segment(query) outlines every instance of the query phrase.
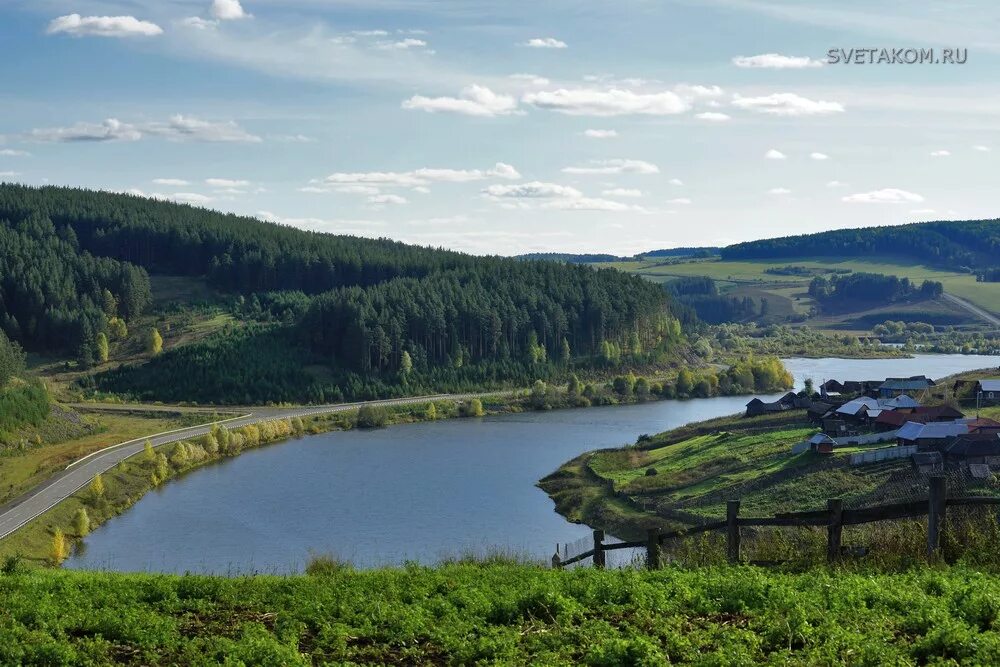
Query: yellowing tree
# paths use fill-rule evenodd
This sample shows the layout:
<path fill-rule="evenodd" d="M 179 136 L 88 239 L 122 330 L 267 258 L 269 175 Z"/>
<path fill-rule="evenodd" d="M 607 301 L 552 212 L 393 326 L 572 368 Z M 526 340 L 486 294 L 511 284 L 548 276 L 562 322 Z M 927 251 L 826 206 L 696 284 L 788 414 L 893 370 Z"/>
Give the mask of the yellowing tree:
<path fill-rule="evenodd" d="M 75 513 L 73 521 L 73 525 L 75 534 L 81 537 L 86 536 L 90 531 L 90 520 L 86 509 L 81 507 Z"/>
<path fill-rule="evenodd" d="M 107 362 L 109 358 L 109 342 L 105 333 L 101 332 L 96 335 L 96 344 L 98 361 L 101 363 Z"/>
<path fill-rule="evenodd" d="M 144 447 L 144 454 L 147 460 L 151 462 L 155 460 L 156 457 L 151 440 L 146 439 Z"/>
<path fill-rule="evenodd" d="M 147 346 L 146 348 L 148 353 L 155 356 L 162 352 L 163 342 L 162 337 L 157 329 L 153 328 L 151 330 L 147 340 Z"/>
<path fill-rule="evenodd" d="M 90 485 L 90 489 L 93 494 L 97 497 L 102 497 L 105 492 L 105 487 L 102 476 L 99 472 L 93 479 Z"/>
<path fill-rule="evenodd" d="M 125 340 L 128 335 L 128 328 L 124 321 L 120 318 L 116 317 L 112 317 L 108 323 L 108 328 L 112 338 L 119 341 Z"/>
<path fill-rule="evenodd" d="M 53 533 L 53 536 L 50 548 L 50 562 L 54 565 L 59 565 L 68 557 L 68 545 L 64 533 L 60 528 L 56 528 Z"/>
<path fill-rule="evenodd" d="M 400 370 L 403 374 L 405 376 L 410 374 L 412 370 L 413 366 L 412 359 L 408 351 L 403 351 L 401 356 L 400 365 Z"/>

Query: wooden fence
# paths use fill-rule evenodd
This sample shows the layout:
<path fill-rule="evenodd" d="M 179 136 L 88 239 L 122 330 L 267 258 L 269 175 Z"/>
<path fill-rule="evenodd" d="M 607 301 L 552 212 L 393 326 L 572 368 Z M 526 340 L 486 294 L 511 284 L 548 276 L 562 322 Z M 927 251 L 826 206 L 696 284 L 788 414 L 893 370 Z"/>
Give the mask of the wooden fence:
<path fill-rule="evenodd" d="M 828 499 L 826 509 L 778 514 L 772 517 L 739 517 L 741 501 L 735 500 L 727 501 L 727 519 L 665 533 L 649 530 L 646 540 L 614 543 L 604 543 L 604 530 L 593 530 L 593 548 L 562 561 L 557 554 L 552 557 L 552 567 L 563 567 L 592 557 L 594 566 L 602 569 L 606 564 L 606 552 L 614 550 L 645 548 L 647 568 L 655 569 L 660 566 L 660 547 L 667 541 L 716 530 L 725 530 L 727 537 L 727 558 L 732 564 L 741 561 L 741 527 L 808 527 L 827 526 L 827 560 L 835 563 L 842 555 L 842 532 L 844 526 L 857 525 L 881 521 L 928 516 L 927 547 L 928 556 L 933 556 L 939 551 L 947 506 L 1000 506 L 1000 497 L 976 496 L 948 498 L 946 480 L 944 476 L 931 476 L 928 498 L 924 500 L 846 510 L 841 499 Z"/>

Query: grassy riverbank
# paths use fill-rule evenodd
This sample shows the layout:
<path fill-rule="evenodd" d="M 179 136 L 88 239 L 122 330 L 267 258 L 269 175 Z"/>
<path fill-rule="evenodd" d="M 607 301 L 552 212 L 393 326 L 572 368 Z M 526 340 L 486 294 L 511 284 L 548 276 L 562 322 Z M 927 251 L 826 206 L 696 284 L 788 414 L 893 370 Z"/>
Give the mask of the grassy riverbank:
<path fill-rule="evenodd" d="M 39 571 L 0 576 L 0 595 L 4 600 L 4 622 L 0 627 L 0 661 L 4 664 L 246 664 L 265 665 L 358 664 L 544 664 L 548 665 L 777 664 L 996 664 L 1000 659 L 1000 583 L 994 575 L 963 568 L 928 568 L 893 574 L 864 574 L 817 569 L 795 575 L 745 567 L 726 567 L 648 572 L 581 570 L 562 572 L 532 566 L 500 563 L 488 565 L 466 564 L 357 572 L 332 566 L 321 576 L 219 578 L 215 577 Z"/>

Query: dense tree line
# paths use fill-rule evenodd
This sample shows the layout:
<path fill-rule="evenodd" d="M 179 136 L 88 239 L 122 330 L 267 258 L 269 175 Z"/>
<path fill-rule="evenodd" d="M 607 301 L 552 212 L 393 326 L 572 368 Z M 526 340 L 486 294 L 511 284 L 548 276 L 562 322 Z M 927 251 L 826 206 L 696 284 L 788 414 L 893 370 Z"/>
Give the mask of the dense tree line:
<path fill-rule="evenodd" d="M 664 283 L 664 288 L 680 303 L 693 309 L 699 320 L 709 324 L 716 324 L 745 321 L 766 315 L 768 306 L 766 299 L 758 301 L 749 296 L 736 296 L 720 294 L 715 281 L 709 277 L 694 276 L 682 278 Z"/>
<path fill-rule="evenodd" d="M 19 375 L 25 370 L 26 357 L 24 351 L 18 343 L 10 340 L 2 330 L 0 330 L 0 389 L 6 386 L 9 381 Z"/>
<path fill-rule="evenodd" d="M 669 314 L 663 294 L 654 284 L 614 270 L 596 271 L 586 267 L 548 263 L 534 264 L 530 280 L 523 274 L 518 263 L 489 264 L 482 268 L 447 271 L 420 279 L 399 279 L 365 289 L 348 287 L 315 298 L 301 325 L 311 349 L 331 359 L 334 365 L 362 372 L 398 370 L 403 352 L 408 352 L 415 368 L 422 370 L 441 364 L 461 368 L 464 364 L 511 359 L 539 363 L 549 359 L 566 361 L 599 354 L 604 343 L 613 343 L 630 355 L 658 352 L 663 344 L 680 343 L 681 331 L 678 321 Z"/>
<path fill-rule="evenodd" d="M 808 294 L 822 305 L 835 307 L 865 303 L 889 303 L 919 298 L 934 298 L 942 295 L 943 287 L 940 282 L 925 280 L 919 287 L 907 278 L 900 278 L 896 276 L 870 273 L 851 273 L 827 278 L 819 275 L 810 282 Z"/>
<path fill-rule="evenodd" d="M 977 274 L 977 282 L 1000 282 L 1000 268 L 991 268 L 993 269 L 988 269 Z"/>
<path fill-rule="evenodd" d="M 150 300 L 149 278 L 144 270 L 131 264 L 81 251 L 75 232 L 68 226 L 58 226 L 39 213 L 22 216 L 15 220 L 7 219 L 0 212 L 0 327 L 6 335 L 32 350 L 82 351 L 82 356 L 93 357 L 97 334 L 106 330 L 110 319 L 119 316 L 127 320 L 139 315 Z"/>
<path fill-rule="evenodd" d="M 973 269 L 995 266 L 1000 252 L 1000 221 L 994 220 L 919 223 L 895 226 L 837 230 L 822 233 L 746 242 L 723 248 L 721 252 L 723 260 L 806 257 L 814 256 L 844 258 L 875 255 L 908 257 L 932 265 Z"/>

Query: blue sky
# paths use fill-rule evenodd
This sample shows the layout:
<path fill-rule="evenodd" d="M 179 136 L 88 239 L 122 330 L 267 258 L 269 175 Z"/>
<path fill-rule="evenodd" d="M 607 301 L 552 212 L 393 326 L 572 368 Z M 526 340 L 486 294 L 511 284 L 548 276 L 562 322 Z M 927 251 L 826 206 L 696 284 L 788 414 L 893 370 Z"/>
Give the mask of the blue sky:
<path fill-rule="evenodd" d="M 0 40 L 7 56 L 0 61 L 0 180 L 132 191 L 328 232 L 380 236 L 479 253 L 554 251 L 631 253 L 652 248 L 715 244 L 835 228 L 923 220 L 995 217 L 996 160 L 1000 157 L 999 8 L 993 2 L 828 2 L 515 0 L 5 0 L 0 3 Z M 826 64 L 828 50 L 860 48 L 966 49 L 966 64 Z"/>

